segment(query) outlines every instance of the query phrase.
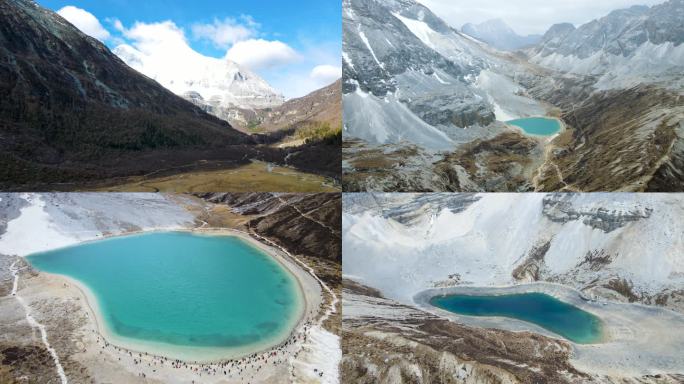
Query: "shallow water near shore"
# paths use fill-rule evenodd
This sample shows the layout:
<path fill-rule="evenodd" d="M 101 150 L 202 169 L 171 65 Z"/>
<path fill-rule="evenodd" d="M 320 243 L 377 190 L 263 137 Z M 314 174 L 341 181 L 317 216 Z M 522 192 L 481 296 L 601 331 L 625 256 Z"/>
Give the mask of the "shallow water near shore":
<path fill-rule="evenodd" d="M 556 118 L 534 117 L 524 118 L 507 121 L 506 123 L 520 128 L 527 134 L 538 136 L 550 136 L 559 132 L 561 128 L 560 122 Z"/>
<path fill-rule="evenodd" d="M 532 323 L 579 344 L 595 343 L 602 339 L 602 324 L 599 318 L 588 312 L 543 293 L 523 293 L 521 294 L 489 295 L 445 295 L 432 297 L 429 301 L 431 305 L 454 313 L 471 316 L 487 316 L 508 317 Z"/>
<path fill-rule="evenodd" d="M 283 339 L 297 323 L 303 310 L 303 296 L 296 278 L 277 261 L 246 241 L 234 236 L 211 236 L 180 232 L 157 232 L 145 234 L 117 237 L 31 255 L 26 258 L 37 270 L 66 276 L 83 284 L 95 298 L 95 306 L 107 330 L 116 336 L 175 347 L 189 347 L 194 350 L 209 349 L 239 349 Z"/>

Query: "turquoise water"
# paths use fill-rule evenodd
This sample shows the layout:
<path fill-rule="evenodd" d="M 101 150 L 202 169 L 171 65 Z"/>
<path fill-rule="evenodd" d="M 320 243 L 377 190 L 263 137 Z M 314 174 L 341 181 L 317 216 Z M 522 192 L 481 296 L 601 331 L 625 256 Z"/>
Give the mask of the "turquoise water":
<path fill-rule="evenodd" d="M 542 293 L 525 293 L 519 294 L 480 296 L 460 295 L 435 296 L 429 302 L 435 306 L 454 313 L 473 316 L 499 316 L 508 317 L 530 322 L 577 343 L 591 343 L 599 341 L 601 337 L 601 322 L 599 318 L 574 306 Z"/>
<path fill-rule="evenodd" d="M 233 348 L 247 346 L 287 334 L 298 320 L 302 310 L 301 291 L 294 276 L 272 258 L 240 238 L 231 236 L 203 236 L 180 232 L 167 232 L 118 237 L 32 255 L 27 258 L 34 267 L 42 271 L 64 275 L 82 282 L 93 294 L 108 330 L 118 336 L 180 346 Z"/>
<path fill-rule="evenodd" d="M 506 123 L 517 126 L 523 129 L 524 132 L 532 135 L 545 136 L 550 136 L 560 131 L 561 126 L 559 121 L 553 118 L 536 117 L 526 118 L 511 120 Z"/>

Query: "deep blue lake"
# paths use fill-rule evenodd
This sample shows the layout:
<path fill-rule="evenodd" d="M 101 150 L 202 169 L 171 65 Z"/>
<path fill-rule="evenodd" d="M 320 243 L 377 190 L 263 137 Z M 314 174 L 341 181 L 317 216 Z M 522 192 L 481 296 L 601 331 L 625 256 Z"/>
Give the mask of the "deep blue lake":
<path fill-rule="evenodd" d="M 540 293 L 523 293 L 517 294 L 477 296 L 471 295 L 456 295 L 436 296 L 429 300 L 433 306 L 458 314 L 473 316 L 493 316 L 513 318 L 535 324 L 576 343 L 591 343 L 599 341 L 602 335 L 602 328 L 600 319 L 594 315 L 546 294 Z"/>

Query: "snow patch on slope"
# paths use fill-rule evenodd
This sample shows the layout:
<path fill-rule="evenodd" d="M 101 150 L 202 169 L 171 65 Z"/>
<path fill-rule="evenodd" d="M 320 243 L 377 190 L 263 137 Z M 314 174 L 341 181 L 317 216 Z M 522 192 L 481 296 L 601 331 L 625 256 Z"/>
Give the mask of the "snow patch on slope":
<path fill-rule="evenodd" d="M 21 197 L 28 202 L 28 205 L 22 208 L 19 218 L 12 220 L 8 223 L 6 232 L 0 239 L 0 253 L 8 255 L 13 255 L 24 256 L 33 253 L 66 246 L 74 244 L 80 241 L 78 237 L 73 234 L 67 234 L 60 230 L 52 221 L 49 215 L 44 209 L 46 205 L 41 196 L 32 194 L 22 194 Z"/>
<path fill-rule="evenodd" d="M 405 141 L 423 146 L 427 148 L 438 150 L 448 150 L 453 148 L 453 142 L 445 133 L 426 123 L 417 116 L 391 94 L 382 99 L 364 92 L 357 88 L 356 92 L 343 95 L 343 106 L 345 113 L 345 134 L 357 138 L 373 143 L 381 144 L 389 142 L 397 143 Z"/>
<path fill-rule="evenodd" d="M 313 326 L 307 334 L 307 341 L 302 344 L 301 355 L 296 358 L 293 363 L 294 377 L 298 382 L 307 383 L 336 384 L 340 382 L 338 365 L 342 358 L 342 352 L 340 346 L 340 337 L 326 330 L 320 326 Z M 321 372 L 322 376 L 317 373 Z"/>
<path fill-rule="evenodd" d="M 482 70 L 475 82 L 475 87 L 485 92 L 487 96 L 487 100 L 493 105 L 496 119 L 500 121 L 507 121 L 523 117 L 536 116 L 542 116 L 546 114 L 545 108 L 537 101 L 529 97 L 520 95 L 525 90 L 516 83 L 507 77 L 488 70 Z"/>
<path fill-rule="evenodd" d="M 30 194 L 26 193 L 18 196 L 29 204 L 22 208 L 18 217 L 8 222 L 6 232 L 0 236 L 0 254 L 24 256 L 34 253 L 72 245 L 83 241 L 92 240 L 102 237 L 104 233 L 117 234 L 135 230 L 170 230 L 186 228 L 194 225 L 194 217 L 179 204 L 168 200 L 164 195 L 144 193 L 58 193 Z"/>

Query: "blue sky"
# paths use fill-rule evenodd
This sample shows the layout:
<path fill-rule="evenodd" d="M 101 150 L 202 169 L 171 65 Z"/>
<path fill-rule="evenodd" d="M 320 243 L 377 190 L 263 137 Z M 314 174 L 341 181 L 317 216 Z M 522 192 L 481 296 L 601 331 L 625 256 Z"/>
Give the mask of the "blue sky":
<path fill-rule="evenodd" d="M 133 44 L 128 33 L 137 23 L 150 24 L 170 21 L 182 31 L 188 44 L 194 50 L 206 56 L 222 58 L 237 44 L 242 49 L 235 49 L 227 56 L 251 69 L 288 97 L 300 96 L 324 85 L 323 82 L 332 78 L 333 68 L 340 68 L 341 36 L 341 0 L 300 0 L 294 1 L 270 0 L 193 0 L 37 0 L 40 4 L 55 11 L 71 6 L 81 10 L 61 14 L 86 33 L 101 40 L 112 49 L 122 43 Z M 80 9 L 93 15 L 98 21 L 93 21 Z M 274 51 L 270 57 L 264 51 Z"/>

